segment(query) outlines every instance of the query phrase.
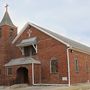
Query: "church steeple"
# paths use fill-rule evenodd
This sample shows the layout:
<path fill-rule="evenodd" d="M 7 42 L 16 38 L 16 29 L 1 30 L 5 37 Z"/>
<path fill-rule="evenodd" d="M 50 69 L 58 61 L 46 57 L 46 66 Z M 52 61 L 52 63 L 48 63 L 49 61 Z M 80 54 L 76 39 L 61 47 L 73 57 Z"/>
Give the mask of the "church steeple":
<path fill-rule="evenodd" d="M 2 20 L 1 21 L 0 26 L 7 25 L 11 26 L 12 27 L 16 27 L 13 23 L 8 13 L 8 5 L 6 4 L 5 8 L 6 6 L 6 10 Z"/>

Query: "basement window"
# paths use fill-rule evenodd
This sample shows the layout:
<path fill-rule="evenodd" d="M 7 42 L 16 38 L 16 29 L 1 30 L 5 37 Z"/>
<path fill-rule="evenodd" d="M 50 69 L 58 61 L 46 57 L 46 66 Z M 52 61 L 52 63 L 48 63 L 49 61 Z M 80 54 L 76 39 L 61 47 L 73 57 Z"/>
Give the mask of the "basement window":
<path fill-rule="evenodd" d="M 50 69 L 51 73 L 57 73 L 58 71 L 58 60 L 51 60 L 50 62 L 50 66 L 51 66 L 50 68 L 51 70 Z"/>
<path fill-rule="evenodd" d="M 8 75 L 12 75 L 12 68 L 10 67 L 7 68 L 7 73 Z"/>

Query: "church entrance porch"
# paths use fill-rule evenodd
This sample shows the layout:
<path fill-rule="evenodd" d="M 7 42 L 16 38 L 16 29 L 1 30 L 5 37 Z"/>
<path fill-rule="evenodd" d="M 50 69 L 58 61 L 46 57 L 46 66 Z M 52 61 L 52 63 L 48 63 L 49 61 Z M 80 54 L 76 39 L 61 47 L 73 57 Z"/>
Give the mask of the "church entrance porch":
<path fill-rule="evenodd" d="M 6 78 L 7 76 L 6 80 L 8 81 L 5 81 L 9 84 L 7 85 L 17 84 L 21 84 L 25 83 L 31 85 L 33 85 L 41 82 L 41 63 L 37 60 L 33 58 L 29 57 L 24 57 L 22 58 L 14 59 L 10 61 L 6 64 L 5 63 L 6 71 Z"/>
<path fill-rule="evenodd" d="M 19 67 L 21 68 L 17 69 L 16 74 L 17 72 L 16 77 L 16 83 L 18 84 L 25 83 L 29 83 L 28 73 L 28 69 L 27 69 L 24 67 Z"/>

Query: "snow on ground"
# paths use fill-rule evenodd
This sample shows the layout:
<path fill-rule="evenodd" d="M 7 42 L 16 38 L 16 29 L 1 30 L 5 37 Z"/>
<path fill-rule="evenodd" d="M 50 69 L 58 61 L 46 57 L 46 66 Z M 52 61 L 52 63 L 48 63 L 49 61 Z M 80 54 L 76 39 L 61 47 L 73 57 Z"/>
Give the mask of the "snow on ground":
<path fill-rule="evenodd" d="M 90 83 L 86 83 L 84 84 L 79 84 L 68 87 L 69 86 L 34 86 L 20 85 L 15 85 L 7 87 L 3 86 L 0 86 L 0 90 L 90 90 Z"/>

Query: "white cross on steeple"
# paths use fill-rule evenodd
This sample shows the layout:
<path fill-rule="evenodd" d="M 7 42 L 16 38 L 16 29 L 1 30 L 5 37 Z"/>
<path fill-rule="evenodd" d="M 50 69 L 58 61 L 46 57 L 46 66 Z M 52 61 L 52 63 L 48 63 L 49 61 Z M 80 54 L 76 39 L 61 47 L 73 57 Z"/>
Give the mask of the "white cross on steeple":
<path fill-rule="evenodd" d="M 8 9 L 8 7 L 7 0 L 5 0 L 5 6 L 6 12 Z"/>
<path fill-rule="evenodd" d="M 8 9 L 8 4 L 6 4 L 5 9 L 6 7 L 6 12 Z"/>

